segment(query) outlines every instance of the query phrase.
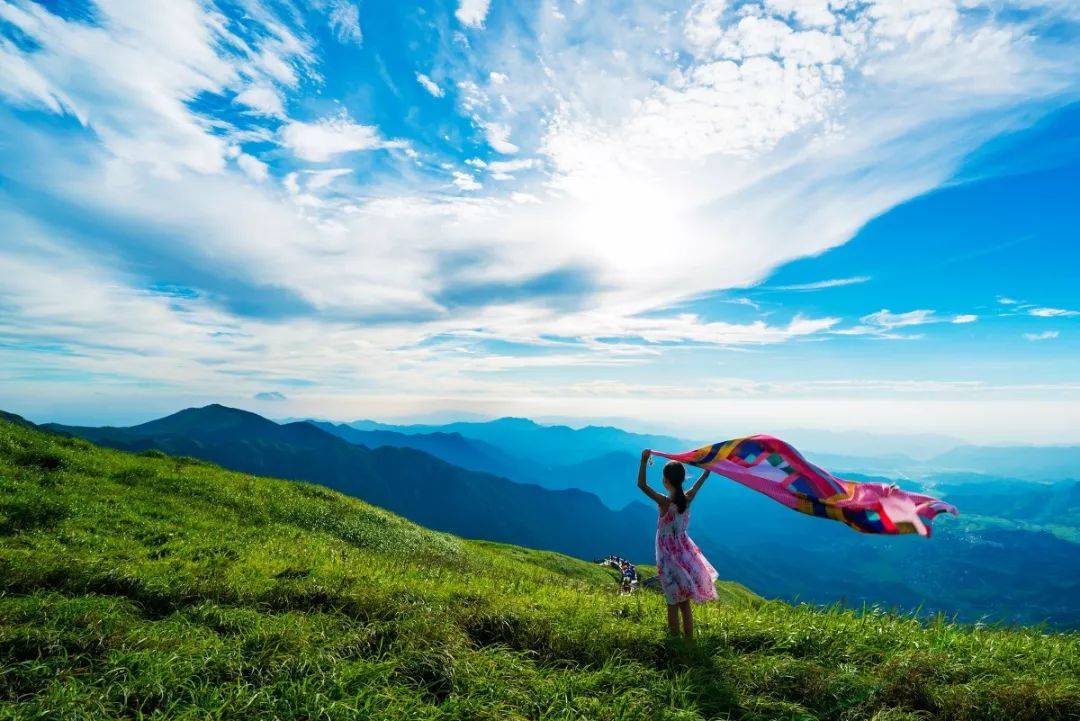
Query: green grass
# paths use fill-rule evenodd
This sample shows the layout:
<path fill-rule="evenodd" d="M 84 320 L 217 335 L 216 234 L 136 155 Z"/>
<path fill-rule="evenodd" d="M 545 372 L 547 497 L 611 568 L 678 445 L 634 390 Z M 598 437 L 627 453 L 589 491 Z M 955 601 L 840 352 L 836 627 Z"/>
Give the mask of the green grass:
<path fill-rule="evenodd" d="M 619 597 L 612 572 L 561 555 L 433 533 L 383 511 L 316 486 L 248 476 L 190 459 L 126 454 L 0 422 L 0 719 L 706 719 L 1010 719 L 1080 719 L 1080 636 L 1033 629 L 975 628 L 877 613 L 817 609 L 763 601 L 736 584 L 721 584 L 723 601 L 697 608 L 699 638 L 692 647 L 665 637 L 663 598 L 651 592 Z"/>

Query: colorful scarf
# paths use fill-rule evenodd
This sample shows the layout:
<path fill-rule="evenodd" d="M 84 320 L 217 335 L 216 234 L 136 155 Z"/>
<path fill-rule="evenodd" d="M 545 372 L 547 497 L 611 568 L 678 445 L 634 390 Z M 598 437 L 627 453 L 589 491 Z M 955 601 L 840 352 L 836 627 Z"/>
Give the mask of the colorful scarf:
<path fill-rule="evenodd" d="M 717 443 L 684 453 L 674 454 L 652 451 L 656 455 L 712 471 L 751 488 L 770 497 L 788 507 L 803 513 L 839 521 L 860 532 L 883 534 L 916 533 L 929 538 L 932 519 L 941 512 L 959 515 L 955 507 L 933 497 L 904 491 L 891 484 L 850 481 L 838 478 L 810 463 L 792 446 L 776 438 L 764 434 Z"/>

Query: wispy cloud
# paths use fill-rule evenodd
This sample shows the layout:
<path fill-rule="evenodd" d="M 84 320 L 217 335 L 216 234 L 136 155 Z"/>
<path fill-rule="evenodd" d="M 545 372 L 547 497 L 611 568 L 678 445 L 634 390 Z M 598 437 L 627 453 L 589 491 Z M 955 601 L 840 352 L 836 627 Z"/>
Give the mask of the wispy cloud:
<path fill-rule="evenodd" d="M 417 82 L 433 97 L 440 98 L 445 95 L 445 91 L 427 75 L 423 73 L 417 72 L 416 75 Z"/>
<path fill-rule="evenodd" d="M 360 23 L 359 9 L 357 5 L 347 0 L 333 0 L 330 7 L 329 16 L 329 24 L 339 42 L 361 45 L 363 40 L 363 36 Z"/>
<path fill-rule="evenodd" d="M 1059 331 L 1042 331 L 1044 332 L 1030 333 L 1025 333 L 1023 337 L 1030 341 L 1042 341 L 1055 339 L 1059 337 Z"/>
<path fill-rule="evenodd" d="M 1080 315 L 1080 311 L 1059 308 L 1047 307 L 1038 307 L 1027 309 L 1029 315 L 1037 317 L 1067 317 Z"/>
<path fill-rule="evenodd" d="M 946 319 L 937 316 L 933 310 L 921 309 L 898 313 L 894 313 L 886 308 L 882 310 L 862 316 L 859 325 L 834 331 L 838 335 L 870 335 L 886 339 L 909 340 L 916 339 L 922 336 L 896 333 L 896 329 L 908 328 L 933 323 L 942 322 Z"/>
<path fill-rule="evenodd" d="M 778 290 L 791 291 L 814 291 L 836 287 L 840 287 L 859 284 L 867 282 L 872 279 L 870 276 L 857 276 L 853 277 L 832 279 L 800 284 L 776 286 L 772 289 Z"/>
<path fill-rule="evenodd" d="M 698 396 L 764 398 L 772 396 L 789 397 L 815 397 L 841 395 L 879 394 L 884 397 L 896 395 L 919 395 L 938 396 L 945 394 L 960 397 L 973 395 L 1004 396 L 1018 392 L 1065 393 L 1080 393 L 1080 383 L 989 383 L 983 380 L 882 378 L 846 378 L 799 381 L 772 381 L 743 377 L 714 377 L 702 383 L 688 384 L 672 383 L 668 384 L 624 383 L 609 381 L 583 382 L 571 385 L 572 392 L 596 396 L 660 397 L 689 398 Z"/>
<path fill-rule="evenodd" d="M 306 161 L 323 162 L 345 153 L 386 148 L 399 148 L 405 145 L 400 141 L 388 141 L 382 138 L 377 127 L 354 122 L 345 114 L 334 117 L 324 118 L 315 122 L 290 121 L 280 129 L 282 144 L 293 152 L 298 158 Z"/>
<path fill-rule="evenodd" d="M 493 122 L 482 123 L 488 143 L 495 151 L 504 154 L 513 154 L 519 151 L 519 147 L 510 140 L 511 129 L 506 125 Z"/>
<path fill-rule="evenodd" d="M 953 317 L 950 322 L 954 324 L 965 324 L 972 323 L 978 320 L 978 316 L 974 314 L 960 314 Z"/>
<path fill-rule="evenodd" d="M 273 116 L 281 110 L 275 90 L 295 88 L 304 74 L 313 73 L 311 44 L 287 26 L 255 12 L 245 28 L 226 26 L 218 15 L 189 0 L 178 0 L 165 6 L 143 4 L 97 6 L 97 24 L 65 19 L 34 2 L 0 5 L 0 18 L 34 46 L 26 50 L 6 41 L 0 45 L 0 62 L 7 70 L 0 94 L 15 105 L 66 114 L 93 131 L 107 151 L 121 162 L 151 166 L 158 174 L 174 177 L 184 170 L 213 174 L 226 169 L 227 135 L 213 132 L 208 123 L 188 106 L 190 100 L 203 94 L 226 95 L 234 91 L 241 103 Z"/>

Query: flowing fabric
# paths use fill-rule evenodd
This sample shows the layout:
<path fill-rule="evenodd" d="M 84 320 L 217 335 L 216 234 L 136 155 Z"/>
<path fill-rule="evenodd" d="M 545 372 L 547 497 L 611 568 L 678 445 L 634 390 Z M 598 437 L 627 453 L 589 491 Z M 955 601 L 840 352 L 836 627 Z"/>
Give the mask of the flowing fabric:
<path fill-rule="evenodd" d="M 942 511 L 958 515 L 956 507 L 930 496 L 904 491 L 894 485 L 841 479 L 810 463 L 789 444 L 768 435 L 755 435 L 717 443 L 684 453 L 666 453 L 652 450 L 653 454 L 715 472 L 766 495 L 788 507 L 803 513 L 839 521 L 860 532 L 882 534 L 899 534 L 916 533 L 925 537 L 931 536 L 931 520 Z"/>
<path fill-rule="evenodd" d="M 679 514 L 673 502 L 658 518 L 656 538 L 656 560 L 659 579 L 666 602 L 671 605 L 690 600 L 700 603 L 717 598 L 715 582 L 719 575 L 687 533 L 690 514 L 689 509 Z"/>

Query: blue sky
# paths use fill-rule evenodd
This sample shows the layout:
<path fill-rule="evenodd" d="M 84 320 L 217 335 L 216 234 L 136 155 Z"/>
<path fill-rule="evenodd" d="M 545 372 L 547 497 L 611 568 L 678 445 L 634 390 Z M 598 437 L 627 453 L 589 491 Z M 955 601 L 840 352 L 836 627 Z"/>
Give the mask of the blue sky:
<path fill-rule="evenodd" d="M 0 2 L 0 406 L 38 420 L 130 423 L 195 403 L 226 402 L 276 416 L 415 418 L 457 413 L 595 419 L 706 436 L 797 427 L 940 433 L 987 441 L 1080 442 L 1080 264 L 1077 233 L 1080 163 L 1076 6 L 1069 2 L 779 0 L 670 2 L 456 0 L 415 4 L 350 0 L 199 2 Z"/>

